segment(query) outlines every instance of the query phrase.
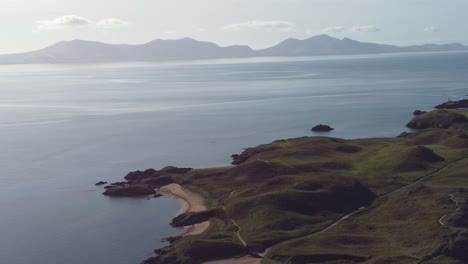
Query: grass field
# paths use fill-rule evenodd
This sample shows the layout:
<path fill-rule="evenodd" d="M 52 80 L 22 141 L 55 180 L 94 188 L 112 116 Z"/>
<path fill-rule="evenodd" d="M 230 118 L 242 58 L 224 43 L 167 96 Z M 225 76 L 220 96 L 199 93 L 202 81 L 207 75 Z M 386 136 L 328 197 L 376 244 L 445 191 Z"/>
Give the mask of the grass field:
<path fill-rule="evenodd" d="M 178 239 L 159 257 L 151 259 L 145 263 L 201 263 L 210 260 L 238 257 L 251 253 L 268 251 L 262 262 L 267 264 L 280 263 L 453 263 L 467 260 L 467 255 L 460 251 L 468 240 L 464 237 L 468 232 L 463 223 L 466 208 L 453 202 L 454 197 L 464 201 L 468 195 L 468 146 L 467 125 L 459 116 L 466 116 L 468 112 L 460 110 L 437 110 L 414 117 L 413 123 L 424 124 L 424 129 L 414 133 L 405 134 L 398 138 L 384 138 L 347 140 L 324 137 L 310 137 L 282 140 L 248 149 L 236 157 L 238 165 L 224 168 L 196 169 L 181 173 L 162 173 L 139 180 L 138 184 L 157 182 L 157 178 L 169 179 L 203 195 L 212 214 L 186 216 L 187 221 L 211 221 L 210 227 L 204 234 Z M 319 232 L 345 215 L 360 209 L 362 210 L 324 232 Z M 239 238 L 238 232 L 247 245 L 243 245 Z M 451 121 L 447 124 L 447 115 Z"/>

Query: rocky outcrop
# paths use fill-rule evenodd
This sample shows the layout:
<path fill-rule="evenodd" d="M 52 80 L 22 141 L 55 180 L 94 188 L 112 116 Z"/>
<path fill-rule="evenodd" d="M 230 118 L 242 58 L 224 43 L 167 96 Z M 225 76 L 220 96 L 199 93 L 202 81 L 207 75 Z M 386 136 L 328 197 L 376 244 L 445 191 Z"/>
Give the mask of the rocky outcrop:
<path fill-rule="evenodd" d="M 318 124 L 320 125 L 314 126 L 311 130 L 314 132 L 329 132 L 334 130 L 334 128 L 333 128 L 328 125 Z"/>
<path fill-rule="evenodd" d="M 451 240 L 449 242 L 443 250 L 443 254 L 447 255 L 460 260 L 464 263 L 468 263 L 468 233 L 462 233 L 455 235 L 455 237 Z"/>
<path fill-rule="evenodd" d="M 160 170 L 150 169 L 143 171 L 136 171 L 128 173 L 125 177 L 126 180 L 130 182 L 136 182 L 141 181 L 146 179 L 150 179 L 154 178 L 159 177 L 166 174 L 174 174 L 179 175 L 184 174 L 193 169 L 191 168 L 180 168 L 173 166 L 167 166 Z"/>
<path fill-rule="evenodd" d="M 100 181 L 96 183 L 95 186 L 99 186 L 107 184 L 109 182 L 104 181 Z"/>
<path fill-rule="evenodd" d="M 410 121 L 406 126 L 413 129 L 441 128 L 445 129 L 455 124 L 468 122 L 468 118 L 464 115 L 456 112 L 444 110 L 439 110 L 431 112 L 422 114 L 417 116 Z"/>
<path fill-rule="evenodd" d="M 138 185 L 116 186 L 113 187 L 106 190 L 103 194 L 107 196 L 122 197 L 137 197 L 150 195 L 154 195 L 157 193 L 156 192 L 150 185 L 146 184 L 138 184 Z"/>
<path fill-rule="evenodd" d="M 241 164 L 245 162 L 251 157 L 251 153 L 248 151 L 252 149 L 250 148 L 248 148 L 240 154 L 235 154 L 231 155 L 231 157 L 233 160 L 231 164 L 233 165 L 237 165 Z"/>
<path fill-rule="evenodd" d="M 172 176 L 161 176 L 159 177 L 152 178 L 144 180 L 143 179 L 143 183 L 148 184 L 154 187 L 155 188 L 164 186 L 175 182 Z"/>
<path fill-rule="evenodd" d="M 108 196 L 129 197 L 155 195 L 156 193 L 153 189 L 175 182 L 174 178 L 177 178 L 177 175 L 182 175 L 193 169 L 189 168 L 180 168 L 172 166 L 168 166 L 160 170 L 150 169 L 143 171 L 136 171 L 128 173 L 124 178 L 128 181 L 116 182 L 104 187 L 106 190 L 103 194 Z M 99 182 L 103 185 L 106 182 Z"/>
<path fill-rule="evenodd" d="M 454 101 L 449 101 L 445 103 L 439 105 L 434 108 L 441 109 L 451 109 L 464 108 L 468 108 L 468 99 L 462 99 L 464 100 Z"/>
<path fill-rule="evenodd" d="M 149 178 L 157 173 L 159 171 L 155 171 L 157 170 L 150 168 L 152 169 L 150 169 L 143 171 L 139 171 L 129 172 L 124 178 L 128 181 L 132 181 L 141 180 L 147 178 Z"/>
<path fill-rule="evenodd" d="M 450 226 L 461 228 L 468 228 L 468 205 L 461 205 L 463 206 L 459 206 L 455 212 L 447 217 L 447 224 Z"/>
<path fill-rule="evenodd" d="M 182 214 L 176 217 L 172 220 L 171 225 L 175 227 L 179 227 L 188 226 L 204 222 L 209 220 L 210 218 L 224 215 L 224 211 L 220 209 L 213 209 L 211 210 L 199 212 L 191 212 Z"/>

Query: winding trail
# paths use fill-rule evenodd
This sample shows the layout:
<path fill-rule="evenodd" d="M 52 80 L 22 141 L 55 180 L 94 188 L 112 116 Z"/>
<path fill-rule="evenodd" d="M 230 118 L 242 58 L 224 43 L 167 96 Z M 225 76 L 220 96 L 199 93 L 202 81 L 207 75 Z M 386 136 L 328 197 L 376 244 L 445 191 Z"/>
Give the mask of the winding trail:
<path fill-rule="evenodd" d="M 468 159 L 468 157 L 463 157 L 450 162 L 432 172 L 422 176 L 411 183 L 386 193 L 380 195 L 369 205 L 365 207 L 361 207 L 341 217 L 322 229 L 294 238 L 280 242 L 269 247 L 262 253 L 252 255 L 237 259 L 229 259 L 210 262 L 205 264 L 260 264 L 262 258 L 264 258 L 274 248 L 286 243 L 299 239 L 312 237 L 328 231 L 356 214 L 370 210 L 372 205 L 379 200 L 387 198 L 398 192 L 412 187 L 423 182 L 428 179 L 445 171 L 457 163 Z M 238 228 L 237 235 L 239 239 L 246 248 L 247 244 L 241 236 L 241 227 L 228 215 L 223 202 L 223 208 L 228 216 L 229 220 Z M 235 190 L 234 189 L 226 199 L 227 200 L 234 194 Z M 451 194 L 451 200 L 458 203 Z M 445 216 L 438 220 L 443 226 L 442 221 Z M 258 256 L 262 257 L 258 258 Z"/>
<path fill-rule="evenodd" d="M 241 227 L 234 221 L 236 220 L 230 219 L 233 224 L 233 225 L 237 227 L 237 236 L 238 238 L 242 243 L 244 247 L 247 247 L 247 243 L 245 241 L 242 237 L 240 231 L 241 233 Z"/>
<path fill-rule="evenodd" d="M 247 248 L 247 244 L 243 238 L 242 239 L 241 232 L 241 228 L 234 219 L 231 218 L 228 213 L 225 206 L 225 201 L 229 199 L 236 191 L 237 190 L 232 190 L 234 191 L 231 191 L 228 197 L 223 201 L 222 208 L 226 214 L 228 218 L 237 229 L 237 230 L 236 234 L 238 238 L 245 248 L 246 246 Z"/>
<path fill-rule="evenodd" d="M 258 254 L 264 258 L 268 253 L 273 248 L 289 242 L 298 239 L 307 238 L 315 236 L 323 233 L 329 230 L 338 225 L 347 219 L 359 213 L 364 212 L 370 209 L 372 204 L 376 201 L 383 198 L 387 198 L 394 194 L 398 192 L 412 187 L 440 173 L 445 171 L 457 163 L 468 159 L 468 157 L 464 157 L 452 161 L 448 163 L 444 166 L 426 175 L 422 176 L 411 183 L 389 192 L 378 196 L 371 205 L 370 205 L 366 207 L 362 207 L 350 213 L 343 216 L 329 225 L 322 229 L 317 231 L 294 238 L 280 242 L 268 248 L 262 253 Z"/>

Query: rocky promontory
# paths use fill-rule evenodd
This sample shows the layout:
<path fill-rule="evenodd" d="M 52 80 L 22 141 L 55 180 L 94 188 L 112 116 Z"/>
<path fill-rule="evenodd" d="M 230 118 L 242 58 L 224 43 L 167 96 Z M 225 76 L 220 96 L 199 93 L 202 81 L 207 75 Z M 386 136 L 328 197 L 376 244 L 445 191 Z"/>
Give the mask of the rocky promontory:
<path fill-rule="evenodd" d="M 107 196 L 126 197 L 134 197 L 152 195 L 156 194 L 156 191 L 150 185 L 146 184 L 135 184 L 137 185 L 117 186 L 113 187 L 106 190 L 103 194 Z"/>
<path fill-rule="evenodd" d="M 417 129 L 439 128 L 443 128 L 445 129 L 457 124 L 464 123 L 468 123 L 468 119 L 466 115 L 452 110 L 437 110 L 430 112 L 421 114 L 416 116 L 406 125 L 408 128 Z"/>
<path fill-rule="evenodd" d="M 106 190 L 103 194 L 107 196 L 128 197 L 133 197 L 153 195 L 157 195 L 155 189 L 171 183 L 176 183 L 181 180 L 177 177 L 193 169 L 190 168 L 180 168 L 172 166 L 168 166 L 160 170 L 150 169 L 143 171 L 136 171 L 128 173 L 124 178 L 128 181 L 121 182 L 117 182 L 105 187 Z"/>
<path fill-rule="evenodd" d="M 455 109 L 464 108 L 468 108 L 468 99 L 462 99 L 464 100 L 454 101 L 449 101 L 439 105 L 434 108 L 441 109 Z"/>

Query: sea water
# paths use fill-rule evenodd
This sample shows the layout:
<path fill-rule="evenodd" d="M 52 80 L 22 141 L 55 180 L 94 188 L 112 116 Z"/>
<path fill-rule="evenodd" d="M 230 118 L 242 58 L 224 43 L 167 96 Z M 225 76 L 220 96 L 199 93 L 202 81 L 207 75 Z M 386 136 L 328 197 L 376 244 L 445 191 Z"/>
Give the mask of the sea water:
<path fill-rule="evenodd" d="M 120 264 L 138 263 L 153 254 L 153 249 L 162 246 L 161 239 L 178 232 L 168 224 L 179 208 L 177 201 L 170 199 L 118 199 L 101 196 L 103 189 L 93 185 L 99 180 L 120 181 L 128 171 L 167 166 L 200 167 L 228 165 L 231 154 L 238 153 L 244 148 L 284 138 L 318 135 L 311 132 L 309 128 L 320 123 L 331 125 L 336 130 L 326 135 L 345 138 L 372 137 L 394 137 L 404 130 L 415 109 L 427 110 L 448 99 L 462 99 L 468 94 L 468 53 L 427 53 L 336 57 L 246 59 L 167 63 L 138 63 L 83 65 L 24 65 L 0 66 L 0 263 L 17 264 L 101 264 L 105 263 Z"/>

